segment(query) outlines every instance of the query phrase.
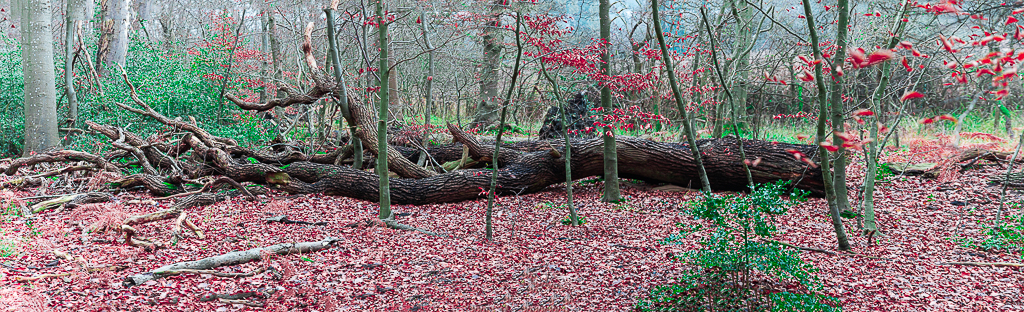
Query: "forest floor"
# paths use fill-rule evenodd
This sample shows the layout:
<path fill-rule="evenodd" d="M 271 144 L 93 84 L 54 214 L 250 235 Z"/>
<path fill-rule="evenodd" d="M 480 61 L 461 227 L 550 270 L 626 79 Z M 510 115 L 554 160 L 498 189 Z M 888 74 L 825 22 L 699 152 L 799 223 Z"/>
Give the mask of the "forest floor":
<path fill-rule="evenodd" d="M 696 193 L 648 191 L 626 186 L 624 204 L 600 203 L 601 182 L 582 182 L 576 186 L 576 203 L 587 224 L 577 228 L 565 226 L 564 191 L 554 187 L 538 194 L 502 197 L 494 216 L 494 242 L 483 241 L 485 200 L 395 208 L 400 222 L 440 233 L 441 237 L 374 226 L 345 226 L 375 218 L 378 208 L 372 203 L 347 198 L 318 195 L 287 196 L 275 193 L 252 202 L 239 198 L 187 211 L 191 219 L 206 232 L 205 240 L 189 234 L 175 245 L 151 253 L 122 243 L 115 232 L 85 234 L 90 225 L 164 209 L 170 202 L 153 203 L 145 193 L 121 193 L 112 203 L 92 204 L 62 212 L 45 212 L 26 220 L 10 214 L 0 215 L 0 311 L 149 311 L 229 311 L 253 309 L 240 303 L 268 303 L 270 310 L 323 310 L 330 305 L 344 311 L 463 311 L 522 310 L 621 311 L 630 309 L 652 286 L 671 283 L 684 267 L 670 256 L 697 247 L 696 239 L 683 241 L 683 245 L 662 245 L 658 241 L 678 231 L 677 223 L 695 222 L 678 209 Z M 991 253 L 961 247 L 951 237 L 981 238 L 979 222 L 994 219 L 1001 188 L 986 182 L 1002 168 L 994 166 L 949 174 L 936 179 L 893 177 L 880 185 L 876 197 L 878 223 L 884 234 L 870 247 L 853 219 L 846 222 L 855 254 L 803 252 L 801 257 L 818 269 L 825 293 L 841 299 L 845 311 L 1024 311 L 1024 268 L 942 265 L 947 262 L 1022 262 L 1019 254 Z M 250 272 L 269 265 L 277 270 L 237 278 L 190 274 L 169 277 L 126 288 L 121 284 L 125 277 L 173 263 L 286 242 L 316 241 L 329 237 L 341 239 L 332 248 L 309 254 L 274 257 L 257 262 L 217 269 L 222 272 Z M 835 238 L 823 199 L 812 199 L 796 206 L 778 222 L 781 240 L 798 246 L 834 250 Z M 885 157 L 890 160 L 935 161 L 953 154 L 951 149 L 923 141 Z M 139 235 L 162 243 L 171 240 L 171 220 L 136 226 Z M 276 288 L 274 295 L 231 303 L 203 300 L 209 293 L 230 294 Z M 280 215 L 324 225 L 268 223 L 265 218 Z M 0 191 L 0 198 L 37 196 L 38 190 Z M 862 166 L 854 160 L 849 184 L 860 185 Z M 46 274 L 67 275 L 21 283 L 15 279 Z M 57 257 L 56 250 L 78 258 L 71 262 Z M 1010 191 L 1008 201 L 1019 201 L 1024 193 Z M 82 267 L 119 269 L 88 272 Z M 855 187 L 850 198 L 858 199 Z"/>

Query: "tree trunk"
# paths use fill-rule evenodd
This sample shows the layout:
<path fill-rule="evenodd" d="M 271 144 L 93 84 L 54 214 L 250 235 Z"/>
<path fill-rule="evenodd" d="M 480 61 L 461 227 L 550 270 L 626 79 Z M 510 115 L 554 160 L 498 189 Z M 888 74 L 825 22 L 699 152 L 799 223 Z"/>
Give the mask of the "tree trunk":
<path fill-rule="evenodd" d="M 424 137 L 422 143 L 422 147 L 426 149 L 429 145 L 431 132 L 431 119 L 433 103 L 433 85 L 432 81 L 435 73 L 434 62 L 434 47 L 430 40 L 427 27 L 428 21 L 425 13 L 421 13 L 420 17 L 421 21 L 421 27 L 423 39 L 427 49 L 431 51 L 427 54 L 428 62 L 428 67 L 425 79 L 425 100 L 424 121 L 425 125 L 424 132 Z M 421 167 L 427 163 L 427 154 L 423 153 L 418 163 Z"/>
<path fill-rule="evenodd" d="M 480 97 L 473 121 L 469 126 L 484 129 L 493 124 L 498 117 L 498 86 L 503 38 L 501 30 L 501 15 L 505 0 L 494 0 L 490 6 L 490 16 L 483 29 L 483 61 L 480 76 Z"/>
<path fill-rule="evenodd" d="M 22 65 L 24 76 L 24 100 L 23 109 L 25 121 L 24 132 L 24 155 L 44 152 L 53 147 L 59 145 L 58 126 L 58 120 L 56 106 L 55 74 L 53 40 L 53 35 L 51 31 L 51 0 L 22 0 L 21 5 L 21 27 Z"/>
<path fill-rule="evenodd" d="M 827 94 L 823 74 L 822 63 L 818 62 L 815 66 L 815 83 L 818 93 L 819 112 L 815 142 L 818 146 L 816 154 L 818 158 L 822 173 L 825 193 L 831 219 L 837 238 L 838 250 L 849 250 L 850 246 L 845 231 L 836 201 L 836 194 L 830 168 L 828 152 L 821 144 L 825 139 L 825 130 L 828 111 Z M 813 14 L 808 1 L 804 1 L 803 5 L 815 60 L 823 60 Z M 842 3 L 848 0 L 839 0 L 842 6 L 847 7 Z"/>
<path fill-rule="evenodd" d="M 864 222 L 863 229 L 863 235 L 873 235 L 878 229 L 874 209 L 874 193 L 878 166 L 879 148 L 879 124 L 887 114 L 886 103 L 882 100 L 889 84 L 891 73 L 891 61 L 884 61 L 882 65 L 880 78 L 877 86 L 872 95 L 869 109 L 875 110 L 875 120 L 869 126 L 869 138 L 873 139 L 866 150 L 866 172 L 863 184 L 864 196 L 862 203 L 863 218 Z M 907 11 L 910 5 L 908 1 L 904 6 L 893 27 L 893 33 L 898 35 L 890 38 L 886 46 L 889 50 L 894 48 L 904 33 L 906 23 L 900 19 Z"/>
<path fill-rule="evenodd" d="M 384 15 L 383 0 L 378 0 L 376 6 L 376 15 L 380 18 L 378 26 L 379 62 L 379 68 L 380 80 L 378 85 L 380 89 L 378 93 L 380 100 L 378 108 L 377 142 L 378 146 L 377 164 L 376 171 L 378 175 L 378 180 L 379 186 L 377 191 L 379 203 L 379 219 L 392 219 L 392 214 L 390 208 L 391 203 L 388 170 L 388 161 L 387 128 L 389 97 L 389 75 L 388 36 L 387 32 L 388 28 L 388 24 Z"/>
<path fill-rule="evenodd" d="M 845 118 L 846 110 L 842 99 L 843 91 L 843 76 L 838 73 L 838 66 L 832 66 L 831 73 L 830 99 L 832 118 L 832 143 L 839 148 L 834 164 L 833 175 L 837 209 L 842 213 L 847 214 L 851 212 L 846 181 L 846 167 L 847 155 L 841 136 L 845 131 Z M 849 19 L 849 0 L 838 0 L 837 46 L 832 59 L 832 64 L 843 64 L 845 60 Z"/>
<path fill-rule="evenodd" d="M 678 83 L 676 79 L 674 65 L 668 52 L 661 26 L 657 0 L 651 1 L 654 26 L 663 60 L 665 60 L 669 79 L 678 110 L 680 111 L 682 121 L 682 126 L 684 133 L 687 137 L 688 146 L 692 147 L 691 149 L 701 183 L 702 191 L 710 193 L 711 191 L 710 184 L 703 163 L 699 148 L 696 144 L 696 137 L 686 109 Z M 692 79 L 696 81 L 698 69 L 694 68 Z M 698 57 L 694 56 L 694 66 L 696 68 Z"/>
<path fill-rule="evenodd" d="M 76 26 L 80 20 L 78 17 L 81 14 L 75 14 L 74 1 L 68 0 L 66 4 L 65 37 L 65 68 L 64 76 L 65 90 L 68 101 L 68 115 L 66 121 L 68 127 L 76 128 L 79 126 L 78 119 L 78 103 L 77 94 L 74 85 L 75 85 L 73 59 L 74 47 L 76 42 L 75 35 Z"/>
<path fill-rule="evenodd" d="M 610 124 L 604 127 L 603 135 L 604 143 L 604 193 L 602 199 L 605 202 L 619 202 L 621 198 L 619 186 L 619 181 L 618 162 L 617 158 L 614 134 L 614 126 Z M 601 41 L 603 42 L 601 72 L 606 75 L 611 75 L 610 66 L 610 51 L 611 47 L 610 34 L 611 23 L 610 16 L 610 4 L 609 0 L 599 0 L 600 29 Z M 607 84 L 601 87 L 601 104 L 604 114 L 612 114 L 611 91 Z M 672 62 L 669 58 L 665 62 Z M 670 72 L 669 75 L 675 74 Z"/>
<path fill-rule="evenodd" d="M 101 34 L 97 58 L 97 70 L 103 75 L 107 74 L 111 67 L 125 66 L 128 45 L 129 17 L 130 17 L 129 4 L 128 0 L 104 0 L 101 2 L 103 13 L 103 17 L 101 25 Z"/>

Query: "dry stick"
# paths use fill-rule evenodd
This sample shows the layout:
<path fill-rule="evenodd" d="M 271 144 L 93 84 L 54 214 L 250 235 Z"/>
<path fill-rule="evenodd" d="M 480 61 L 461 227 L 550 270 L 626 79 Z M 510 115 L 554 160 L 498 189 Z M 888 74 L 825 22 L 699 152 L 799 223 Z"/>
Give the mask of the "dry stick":
<path fill-rule="evenodd" d="M 59 274 L 46 274 L 38 275 L 30 277 L 22 277 L 20 276 L 14 277 L 14 280 L 20 282 L 30 282 L 45 279 L 51 278 L 69 276 L 73 273 L 61 273 Z"/>
<path fill-rule="evenodd" d="M 240 251 L 205 258 L 193 261 L 181 262 L 167 265 L 149 272 L 141 273 L 126 277 L 123 283 L 124 287 L 129 287 L 139 285 L 149 281 L 166 277 L 168 273 L 188 269 L 196 269 L 200 270 L 241 264 L 261 260 L 264 253 L 271 253 L 279 255 L 286 255 L 298 253 L 309 253 L 319 251 L 327 248 L 341 240 L 336 238 L 327 238 L 320 241 L 296 243 L 286 243 Z"/>
<path fill-rule="evenodd" d="M 521 15 L 517 11 L 516 18 L 516 42 L 517 52 L 510 84 L 507 92 L 505 98 L 506 103 L 502 107 L 493 155 L 491 160 L 493 169 L 487 201 L 487 207 L 485 217 L 485 237 L 487 241 L 492 241 L 492 213 L 496 189 L 499 170 L 499 153 L 506 120 L 508 107 L 519 75 L 522 55 L 522 47 L 520 38 L 521 20 Z"/>
<path fill-rule="evenodd" d="M 662 30 L 658 9 L 659 5 L 657 0 L 651 0 L 654 23 L 655 30 L 663 59 L 667 69 L 669 80 L 677 106 L 683 120 L 683 129 L 697 168 L 698 174 L 702 185 L 702 189 L 706 194 L 711 192 L 710 185 L 700 152 L 696 142 L 696 137 L 682 98 L 676 78 L 674 69 L 674 65 L 668 51 Z M 693 78 L 696 82 L 696 76 L 697 68 L 694 68 Z M 695 54 L 695 63 L 697 58 Z M 718 60 L 716 58 L 713 62 Z"/>
<path fill-rule="evenodd" d="M 103 94 L 103 88 L 90 56 L 90 53 L 86 52 L 82 53 L 85 57 L 87 64 L 87 77 L 92 79 L 95 83 L 98 92 L 101 97 Z M 79 51 L 83 51 L 86 47 L 83 41 L 82 37 L 81 29 L 82 21 L 77 21 L 76 26 L 77 38 L 79 46 Z"/>
<path fill-rule="evenodd" d="M 734 100 L 720 69 L 717 58 L 717 53 L 714 47 L 715 46 L 714 42 L 713 33 L 706 15 L 705 9 L 702 6 L 701 11 L 702 18 L 709 36 L 708 39 L 709 47 L 712 52 L 712 59 L 711 61 L 714 66 L 716 74 L 723 89 L 729 99 L 732 110 L 733 127 L 740 153 L 740 157 L 743 159 L 742 164 L 749 184 L 749 188 L 753 191 L 754 185 L 750 169 L 745 161 L 747 159 L 740 134 L 738 130 L 736 112 Z M 669 73 L 670 77 L 675 73 Z M 667 64 L 671 60 L 666 60 Z"/>
<path fill-rule="evenodd" d="M 994 263 L 980 262 L 945 262 L 943 263 L 939 263 L 939 265 L 955 265 L 978 266 L 983 266 L 1004 267 L 1024 267 L 1024 263 L 1012 263 L 998 262 Z"/>

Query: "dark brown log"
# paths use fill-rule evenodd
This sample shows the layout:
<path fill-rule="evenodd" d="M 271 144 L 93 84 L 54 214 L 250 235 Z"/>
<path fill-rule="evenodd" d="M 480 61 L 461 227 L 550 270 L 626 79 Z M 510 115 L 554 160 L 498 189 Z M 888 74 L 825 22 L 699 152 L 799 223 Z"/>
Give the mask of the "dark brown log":
<path fill-rule="evenodd" d="M 686 144 L 662 143 L 628 137 L 617 137 L 621 177 L 686 186 L 700 184 Z M 344 167 L 299 162 L 281 170 L 296 179 L 278 187 L 283 190 L 298 193 L 313 193 L 320 192 L 372 201 L 377 201 L 377 176 L 371 173 Z M 488 170 L 460 170 L 423 179 L 393 179 L 392 184 L 392 201 L 396 204 L 422 204 L 468 200 L 484 197 L 481 191 L 489 186 Z M 792 181 L 796 187 L 820 196 L 824 193 L 820 168 L 810 168 L 806 163 L 797 160 L 786 150 L 795 150 L 812 156 L 816 149 L 812 146 L 745 140 L 744 146 L 752 158 L 763 158 L 759 165 L 750 169 L 755 183 L 765 183 L 781 180 Z M 536 192 L 565 180 L 564 162 L 548 150 L 522 154 L 518 160 L 500 168 L 498 194 L 518 194 Z M 705 164 L 712 187 L 717 190 L 746 190 L 746 180 L 735 139 L 698 140 L 707 158 Z M 603 166 L 602 142 L 596 139 L 579 141 L 573 144 L 575 149 L 572 160 L 573 180 L 602 174 Z"/>

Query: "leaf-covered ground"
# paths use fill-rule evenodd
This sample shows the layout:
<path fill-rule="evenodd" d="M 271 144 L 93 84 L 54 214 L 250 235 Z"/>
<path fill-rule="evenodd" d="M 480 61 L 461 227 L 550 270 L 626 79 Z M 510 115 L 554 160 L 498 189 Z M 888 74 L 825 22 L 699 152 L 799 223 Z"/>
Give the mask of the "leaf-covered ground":
<path fill-rule="evenodd" d="M 0 310 L 86 311 L 229 311 L 255 308 L 217 301 L 201 301 L 205 295 L 278 290 L 267 297 L 251 297 L 248 302 L 267 304 L 270 310 L 399 310 L 413 311 L 566 309 L 576 311 L 628 311 L 650 287 L 671 282 L 684 267 L 670 256 L 696 247 L 695 239 L 684 245 L 663 246 L 657 242 L 677 230 L 676 224 L 694 222 L 677 209 L 695 194 L 623 189 L 629 200 L 624 204 L 599 203 L 601 182 L 578 185 L 576 201 L 588 224 L 578 228 L 561 225 L 568 211 L 556 205 L 564 201 L 563 190 L 555 188 L 537 194 L 501 198 L 495 214 L 495 242 L 483 242 L 484 201 L 396 207 L 400 222 L 440 233 L 443 238 L 367 225 L 346 226 L 376 217 L 376 204 L 344 198 L 318 195 L 286 196 L 277 193 L 251 202 L 241 198 L 188 211 L 189 218 L 205 231 L 205 240 L 189 234 L 172 247 L 151 252 L 124 244 L 116 232 L 86 233 L 91 225 L 164 209 L 170 202 L 150 202 L 148 194 L 120 193 L 114 203 L 94 204 L 63 212 L 45 212 L 27 220 L 5 214 L 0 225 Z M 981 238 L 978 221 L 993 220 L 1000 189 L 986 182 L 1000 167 L 996 166 L 945 175 L 937 180 L 895 176 L 881 185 L 876 199 L 879 224 L 884 233 L 870 248 L 853 219 L 846 222 L 856 254 L 804 252 L 801 256 L 817 268 L 827 294 L 840 298 L 846 311 L 1024 311 L 1024 274 L 1022 268 L 941 265 L 945 262 L 1021 262 L 1020 254 L 990 253 L 960 247 L 951 237 Z M 168 264 L 284 242 L 314 241 L 329 237 L 341 238 L 335 247 L 316 253 L 278 257 L 217 270 L 224 272 L 249 272 L 267 266 L 275 268 L 249 277 L 236 278 L 183 274 L 128 288 L 122 286 L 123 278 Z M 834 250 L 835 239 L 823 199 L 811 199 L 778 220 L 782 233 L 778 239 L 799 246 Z M 951 155 L 947 148 L 912 144 L 909 150 L 889 156 L 895 160 L 927 161 Z M 171 239 L 172 219 L 135 227 L 141 236 L 164 243 Z M 267 223 L 264 218 L 285 214 L 291 219 L 327 223 L 323 225 Z M 860 186 L 862 168 L 856 160 L 849 170 L 851 186 Z M 37 195 L 31 190 L 0 193 L 6 199 Z M 46 274 L 69 274 L 30 282 L 20 282 L 15 279 Z M 65 252 L 78 260 L 59 259 L 53 251 Z M 85 268 L 117 268 L 124 269 L 87 272 Z M 858 188 L 851 187 L 852 201 L 857 202 Z M 1022 196 L 1011 191 L 1011 201 Z"/>

